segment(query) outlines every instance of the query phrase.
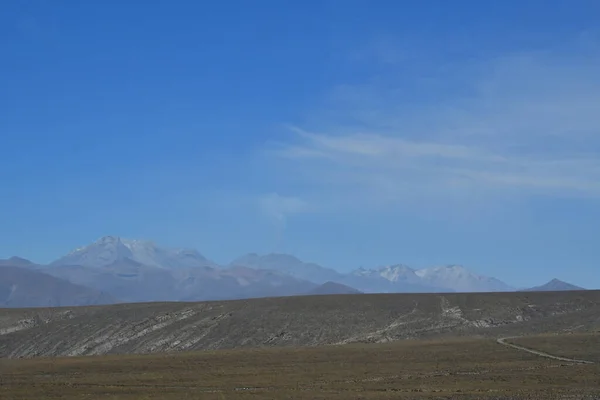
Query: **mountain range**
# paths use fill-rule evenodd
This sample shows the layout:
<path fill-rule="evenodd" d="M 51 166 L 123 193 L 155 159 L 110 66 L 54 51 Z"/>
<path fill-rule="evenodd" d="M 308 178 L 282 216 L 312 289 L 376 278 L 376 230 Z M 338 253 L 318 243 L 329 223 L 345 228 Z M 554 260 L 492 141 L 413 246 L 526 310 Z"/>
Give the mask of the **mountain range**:
<path fill-rule="evenodd" d="M 360 268 L 346 274 L 284 254 L 260 255 L 253 253 L 237 258 L 227 265 L 219 265 L 193 249 L 166 248 L 149 241 L 123 239 L 115 236 L 106 236 L 88 245 L 76 249 L 47 265 L 40 265 L 19 257 L 0 261 L 0 268 L 12 268 L 0 274 L 0 305 L 13 307 L 28 306 L 98 304 L 118 302 L 187 301 L 219 300 L 326 293 L 376 293 L 475 292 L 496 292 L 515 291 L 516 289 L 498 279 L 477 274 L 460 265 L 437 266 L 423 269 L 414 269 L 402 264 L 393 265 L 370 269 Z M 72 293 L 72 296 L 60 297 L 57 291 Z"/>

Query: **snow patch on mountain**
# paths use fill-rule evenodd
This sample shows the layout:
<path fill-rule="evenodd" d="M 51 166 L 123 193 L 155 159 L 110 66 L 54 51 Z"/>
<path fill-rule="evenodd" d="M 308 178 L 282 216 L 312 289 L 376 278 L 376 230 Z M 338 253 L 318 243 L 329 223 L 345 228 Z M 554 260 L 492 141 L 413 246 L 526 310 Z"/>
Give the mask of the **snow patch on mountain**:
<path fill-rule="evenodd" d="M 415 274 L 415 270 L 405 265 L 398 264 L 396 265 L 387 266 L 371 269 L 366 269 L 362 267 L 346 275 L 339 281 L 345 284 L 358 289 L 366 293 L 391 293 L 404 292 L 411 293 L 434 292 L 444 292 L 449 290 L 424 284 L 421 279 Z"/>
<path fill-rule="evenodd" d="M 449 289 L 460 292 L 494 292 L 513 291 L 515 289 L 498 279 L 477 274 L 460 265 L 446 265 L 416 270 L 415 273 L 425 284 Z"/>
<path fill-rule="evenodd" d="M 87 246 L 75 249 L 65 256 L 55 261 L 50 265 L 79 265 L 89 267 L 101 268 L 129 259 L 147 266 L 170 269 L 177 268 L 190 268 L 210 266 L 216 266 L 214 263 L 204 257 L 194 249 L 174 249 L 161 247 L 150 241 L 124 239 L 116 236 L 105 236 Z"/>
<path fill-rule="evenodd" d="M 345 285 L 366 293 L 431 292 L 467 292 L 510 291 L 515 289 L 497 279 L 477 274 L 458 264 L 421 269 L 414 269 L 403 264 L 396 264 L 370 269 L 360 268 L 351 272 L 344 273 L 309 262 L 304 262 L 291 255 L 274 253 L 263 255 L 251 253 L 234 260 L 227 268 L 221 268 L 192 249 L 171 248 L 161 247 L 150 241 L 125 239 L 115 236 L 106 236 L 89 245 L 76 249 L 52 263 L 52 272 L 77 283 L 84 280 L 87 285 L 99 280 L 111 287 L 120 287 L 117 283 L 122 281 L 129 291 L 136 281 L 140 291 L 150 290 L 158 296 L 162 284 L 170 281 L 172 287 L 159 297 L 166 299 L 174 298 L 181 299 L 184 291 L 186 300 L 209 298 L 223 296 L 228 297 L 266 295 L 302 293 L 327 282 L 334 282 Z M 125 293 L 119 292 L 117 298 L 127 298 Z"/>
<path fill-rule="evenodd" d="M 364 272 L 362 276 L 379 276 L 391 282 L 421 283 L 419 278 L 416 274 L 415 270 L 405 265 L 401 264 L 386 266 Z"/>

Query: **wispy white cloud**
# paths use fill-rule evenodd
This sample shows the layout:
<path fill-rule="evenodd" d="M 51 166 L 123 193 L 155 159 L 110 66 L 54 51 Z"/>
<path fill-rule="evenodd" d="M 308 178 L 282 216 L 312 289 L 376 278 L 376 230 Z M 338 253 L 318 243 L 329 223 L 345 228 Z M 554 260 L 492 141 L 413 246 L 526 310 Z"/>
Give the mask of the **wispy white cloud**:
<path fill-rule="evenodd" d="M 508 151 L 496 153 L 476 146 L 445 144 L 438 142 L 421 142 L 376 134 L 356 134 L 339 136 L 303 133 L 303 137 L 307 139 L 303 143 L 286 146 L 280 150 L 279 155 L 286 158 L 307 160 L 321 158 L 343 166 L 359 168 L 379 175 L 402 178 L 403 173 L 419 174 L 422 178 L 437 179 L 434 183 L 452 182 L 454 178 L 468 179 L 477 184 L 512 186 L 535 189 L 537 188 L 575 190 L 596 194 L 600 194 L 600 159 L 591 156 L 563 156 L 557 150 L 550 154 L 535 155 L 529 154 L 515 155 Z"/>
<path fill-rule="evenodd" d="M 532 195 L 600 197 L 600 55 L 600 51 L 589 45 L 584 49 L 520 53 L 445 69 L 419 86 L 423 91 L 413 103 L 404 89 L 417 90 L 403 77 L 391 73 L 357 85 L 341 85 L 335 88 L 319 123 L 313 122 L 314 130 L 293 129 L 298 140 L 278 144 L 275 150 L 279 165 L 294 166 L 303 178 L 311 180 L 316 190 L 328 195 L 339 189 L 347 199 L 376 198 L 378 202 L 396 202 L 407 198 L 430 199 L 469 195 L 475 191 L 480 194 L 522 196 Z"/>
<path fill-rule="evenodd" d="M 264 214 L 273 219 L 278 223 L 284 225 L 288 216 L 300 213 L 305 212 L 309 209 L 309 205 L 302 199 L 295 197 L 282 196 L 277 193 L 270 193 L 259 198 L 259 205 Z"/>

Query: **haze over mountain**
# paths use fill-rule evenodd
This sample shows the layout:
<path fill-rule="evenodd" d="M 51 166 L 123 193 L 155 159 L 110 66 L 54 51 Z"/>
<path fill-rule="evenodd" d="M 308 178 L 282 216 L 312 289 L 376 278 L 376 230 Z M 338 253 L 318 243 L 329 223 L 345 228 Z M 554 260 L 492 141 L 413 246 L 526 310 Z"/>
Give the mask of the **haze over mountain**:
<path fill-rule="evenodd" d="M 50 265 L 78 265 L 88 267 L 105 267 L 124 260 L 129 259 L 144 265 L 161 268 L 189 268 L 211 266 L 217 266 L 194 249 L 173 249 L 161 247 L 150 241 L 124 239 L 116 236 L 106 236 L 89 245 L 76 249 L 55 261 Z"/>
<path fill-rule="evenodd" d="M 345 276 L 341 281 L 350 286 L 355 287 L 362 291 L 372 293 L 383 292 L 381 293 L 412 292 L 416 293 L 423 292 L 450 292 L 454 290 L 430 285 L 429 285 L 416 275 L 416 270 L 401 264 L 387 266 L 371 269 L 367 269 L 363 267 L 353 271 Z"/>
<path fill-rule="evenodd" d="M 516 289 L 495 278 L 479 275 L 474 273 L 459 265 L 449 265 L 447 266 L 440 266 L 418 270 L 414 273 L 421 279 L 423 283 L 448 289 L 461 292 L 474 292 L 479 291 L 484 292 L 495 291 L 493 292 L 512 291 Z"/>
<path fill-rule="evenodd" d="M 30 266 L 35 264 L 32 261 L 19 257 L 14 256 L 7 259 L 0 259 L 0 266 Z"/>
<path fill-rule="evenodd" d="M 555 278 L 543 285 L 526 289 L 524 291 L 570 291 L 587 290 L 583 288 L 563 281 Z"/>
<path fill-rule="evenodd" d="M 41 272 L 17 266 L 0 265 L 0 307 L 53 307 L 110 304 L 118 301 L 115 297 L 107 293 L 72 283 L 67 280 L 57 278 Z"/>
<path fill-rule="evenodd" d="M 351 294 L 362 294 L 363 292 L 348 286 L 335 282 L 328 281 L 324 283 L 313 289 L 306 294 L 311 295 L 328 295 Z"/>
<path fill-rule="evenodd" d="M 369 272 L 372 272 L 392 282 L 404 282 L 412 284 L 419 284 L 423 282 L 417 274 L 416 275 L 416 270 L 407 266 L 402 264 L 387 266 L 379 268 L 375 270 L 369 270 Z"/>
<path fill-rule="evenodd" d="M 417 270 L 401 263 L 369 269 L 361 268 L 344 273 L 309 262 L 305 262 L 291 255 L 274 253 L 265 255 L 251 253 L 238 258 L 225 267 L 219 266 L 193 249 L 173 249 L 162 247 L 150 241 L 133 240 L 112 236 L 105 236 L 87 246 L 76 249 L 48 265 L 37 265 L 26 259 L 15 257 L 0 261 L 0 265 L 41 272 L 45 275 L 31 275 L 31 284 L 35 287 L 49 275 L 94 293 L 105 293 L 123 302 L 227 300 L 244 298 L 298 295 L 323 292 L 342 293 L 358 292 L 367 293 L 485 292 L 515 291 L 513 287 L 495 278 L 477 274 L 460 265 L 436 266 Z M 576 290 L 574 286 L 558 281 L 553 281 L 548 284 L 531 290 Z M 82 300 L 80 304 L 94 304 L 93 295 Z M 10 282 L 0 282 L 7 287 L 12 287 Z"/>
<path fill-rule="evenodd" d="M 270 254 L 262 256 L 252 253 L 234 260 L 230 265 L 243 265 L 254 268 L 272 269 L 280 271 L 301 279 L 309 280 L 316 283 L 323 283 L 329 281 L 339 282 L 358 289 L 364 292 L 445 292 L 460 291 L 465 292 L 506 291 L 515 290 L 511 286 L 497 279 L 476 274 L 461 266 L 451 265 L 416 270 L 401 264 L 371 269 L 360 268 L 347 274 L 343 274 L 332 269 L 326 268 L 314 263 L 306 263 L 293 256 L 282 254 Z"/>
<path fill-rule="evenodd" d="M 111 293 L 125 302 L 222 300 L 257 297 L 296 295 L 303 294 L 318 285 L 305 281 L 275 271 L 254 269 L 242 267 L 233 267 L 224 269 L 209 267 L 202 267 L 170 269 L 144 265 L 132 260 L 124 260 L 102 267 L 89 267 L 65 265 L 54 265 L 46 267 L 37 267 L 47 273 L 86 286 Z"/>
<path fill-rule="evenodd" d="M 341 278 L 342 274 L 332 269 L 323 267 L 314 263 L 306 263 L 291 255 L 285 254 L 275 254 L 259 255 L 255 253 L 250 253 L 234 260 L 230 265 L 235 266 L 235 265 L 244 266 L 252 268 L 269 269 L 279 271 L 300 279 L 309 280 L 318 283 L 323 283 L 329 281 L 334 281 Z"/>

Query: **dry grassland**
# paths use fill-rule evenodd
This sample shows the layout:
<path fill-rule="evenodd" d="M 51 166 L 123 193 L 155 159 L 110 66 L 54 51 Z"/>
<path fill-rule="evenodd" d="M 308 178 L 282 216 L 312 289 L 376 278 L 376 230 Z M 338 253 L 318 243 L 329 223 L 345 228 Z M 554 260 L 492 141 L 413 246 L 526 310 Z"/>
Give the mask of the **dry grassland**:
<path fill-rule="evenodd" d="M 452 339 L 441 341 L 403 341 L 385 344 L 368 344 L 303 348 L 279 348 L 224 350 L 187 353 L 165 354 L 0 360 L 0 396 L 1 400 L 74 399 L 112 399 L 127 400 L 158 399 L 170 400 L 199 399 L 215 400 L 254 399 L 536 399 L 600 399 L 600 365 L 574 365 L 550 360 L 500 345 L 489 339 Z M 593 335 L 565 335 L 561 336 L 522 339 L 523 343 L 549 352 L 561 349 L 562 355 L 585 357 L 599 338 Z"/>

